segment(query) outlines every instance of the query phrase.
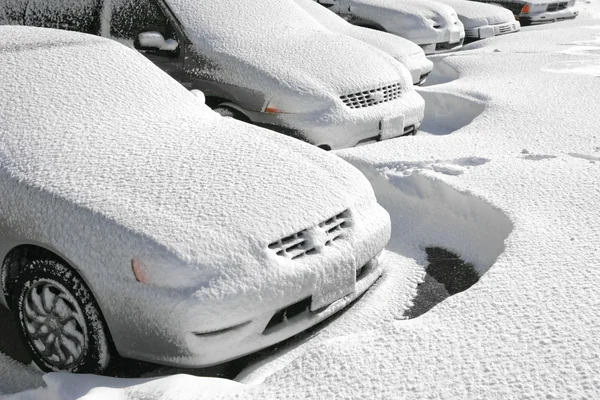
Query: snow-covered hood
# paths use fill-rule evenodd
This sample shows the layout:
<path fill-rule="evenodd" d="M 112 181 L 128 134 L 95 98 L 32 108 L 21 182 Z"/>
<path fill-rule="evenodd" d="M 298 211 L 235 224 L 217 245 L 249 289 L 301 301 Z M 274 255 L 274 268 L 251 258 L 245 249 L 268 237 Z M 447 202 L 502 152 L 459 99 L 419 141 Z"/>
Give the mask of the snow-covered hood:
<path fill-rule="evenodd" d="M 360 18 L 380 23 L 388 32 L 399 34 L 414 31 L 416 35 L 421 30 L 432 30 L 434 25 L 441 25 L 442 29 L 453 25 L 457 20 L 456 14 L 452 8 L 444 4 L 430 0 L 351 0 L 351 10 L 352 14 Z M 405 34 L 401 35 L 404 37 L 410 37 Z"/>
<path fill-rule="evenodd" d="M 233 2 L 228 0 L 195 1 L 191 0 L 165 0 L 183 26 L 198 52 L 209 60 L 211 65 L 210 78 L 227 83 L 245 87 L 264 93 L 301 94 L 320 97 L 327 95 L 336 97 L 340 95 L 401 80 L 400 66 L 387 55 L 359 41 L 326 29 L 291 0 L 237 0 Z"/>
<path fill-rule="evenodd" d="M 465 29 L 471 29 L 486 25 L 495 25 L 510 22 L 515 20 L 513 13 L 509 10 L 500 6 L 473 1 L 461 0 L 435 0 L 445 4 L 451 6 L 456 12 Z"/>
<path fill-rule="evenodd" d="M 44 218 L 51 225 L 77 229 L 95 223 L 94 215 L 149 238 L 184 259 L 210 263 L 217 254 L 226 255 L 248 249 L 247 257 L 257 257 L 268 244 L 325 220 L 357 204 L 374 204 L 374 196 L 367 181 L 359 172 L 337 157 L 282 135 L 218 116 L 207 108 L 193 95 L 136 52 L 114 42 L 91 36 L 58 31 L 16 27 L 0 27 L 0 37 L 12 39 L 0 42 L 0 102 L 0 190 L 7 181 L 18 182 L 28 188 L 31 198 L 23 199 L 24 215 L 32 204 L 39 200 L 38 192 L 50 194 L 53 198 L 91 212 L 89 221 L 53 220 L 51 216 Z"/>

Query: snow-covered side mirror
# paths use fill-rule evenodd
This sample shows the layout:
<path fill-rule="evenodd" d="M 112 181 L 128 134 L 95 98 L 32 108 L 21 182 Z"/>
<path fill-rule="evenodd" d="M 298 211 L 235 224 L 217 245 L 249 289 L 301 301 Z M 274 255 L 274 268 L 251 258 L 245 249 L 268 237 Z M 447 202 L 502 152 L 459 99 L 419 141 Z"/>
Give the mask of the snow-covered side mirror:
<path fill-rule="evenodd" d="M 195 95 L 202 104 L 205 104 L 206 102 L 205 96 L 203 92 L 197 89 L 193 89 L 192 88 L 191 93 Z"/>
<path fill-rule="evenodd" d="M 147 49 L 154 49 L 159 50 L 165 46 L 166 42 L 163 36 L 160 32 L 152 31 L 147 32 L 143 32 L 138 35 L 138 43 L 140 48 Z"/>

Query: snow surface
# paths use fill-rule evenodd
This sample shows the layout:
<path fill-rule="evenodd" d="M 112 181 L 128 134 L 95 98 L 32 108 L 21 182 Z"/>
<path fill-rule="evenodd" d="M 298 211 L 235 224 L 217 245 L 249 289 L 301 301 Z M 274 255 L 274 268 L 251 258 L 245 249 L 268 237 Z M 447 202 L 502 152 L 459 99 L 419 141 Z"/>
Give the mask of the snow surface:
<path fill-rule="evenodd" d="M 187 91 L 140 54 L 110 40 L 75 33 L 19 27 L 0 27 L 0 36 L 13 38 L 0 43 L 0 103 L 0 192 L 1 230 L 46 245 L 78 267 L 99 303 L 119 352 L 149 361 L 190 365 L 208 364 L 237 356 L 291 335 L 289 330 L 262 337 L 261 333 L 274 311 L 312 295 L 314 304 L 336 300 L 354 289 L 355 271 L 380 252 L 389 238 L 389 216 L 376 202 L 371 186 L 362 174 L 342 160 L 319 149 L 283 135 L 221 117 L 206 109 L 201 98 Z M 350 215 L 345 238 L 313 256 L 297 261 L 276 255 L 267 245 L 297 232 L 313 227 L 347 210 Z M 228 334 L 219 347 L 193 334 L 222 330 L 251 320 L 255 323 Z M 132 272 L 132 258 L 143 261 L 151 285 L 139 285 Z M 239 342 L 255 334 L 259 339 Z"/>
<path fill-rule="evenodd" d="M 460 53 L 439 57 L 429 86 L 420 90 L 444 112 L 428 111 L 451 122 L 451 112 L 470 114 L 454 124 L 451 133 L 432 122 L 428 133 L 337 153 L 368 174 L 382 203 L 392 212 L 393 236 L 384 259 L 386 270 L 381 280 L 358 303 L 326 327 L 271 354 L 241 374 L 239 381 L 255 384 L 234 396 L 225 392 L 219 398 L 361 398 L 456 399 L 595 399 L 600 397 L 600 324 L 599 320 L 600 240 L 600 191 L 597 180 L 600 173 L 600 113 L 597 99 L 600 83 L 594 75 L 546 71 L 573 62 L 590 69 L 600 64 L 599 52 L 581 51 L 600 38 L 600 2 L 593 0 L 577 20 L 524 29 L 521 33 L 488 39 L 469 45 Z M 467 291 L 453 296 L 417 319 L 405 320 L 404 312 L 410 308 L 418 283 L 424 280 L 425 255 L 423 248 L 430 245 L 445 246 L 477 263 L 482 279 Z M 431 213 L 440 217 L 419 221 Z M 14 370 L 14 379 L 25 379 Z"/>

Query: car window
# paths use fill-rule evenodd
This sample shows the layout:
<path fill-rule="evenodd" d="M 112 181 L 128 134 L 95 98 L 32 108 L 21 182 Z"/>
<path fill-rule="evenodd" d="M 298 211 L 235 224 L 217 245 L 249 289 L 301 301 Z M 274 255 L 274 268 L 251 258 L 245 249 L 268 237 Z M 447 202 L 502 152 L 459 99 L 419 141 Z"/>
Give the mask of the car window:
<path fill-rule="evenodd" d="M 0 3 L 0 14 L 4 16 L 9 24 L 15 24 L 31 26 L 52 28 L 75 31 L 93 34 L 99 33 L 100 29 L 100 16 L 102 9 L 102 0 L 55 0 L 51 1 L 43 0 L 2 0 Z"/>
<path fill-rule="evenodd" d="M 162 34 L 166 40 L 171 39 L 177 39 L 174 31 L 169 21 L 155 0 L 113 0 L 113 8 L 111 16 L 111 36 L 122 39 L 131 40 L 136 40 L 140 32 L 150 32 L 154 31 Z"/>

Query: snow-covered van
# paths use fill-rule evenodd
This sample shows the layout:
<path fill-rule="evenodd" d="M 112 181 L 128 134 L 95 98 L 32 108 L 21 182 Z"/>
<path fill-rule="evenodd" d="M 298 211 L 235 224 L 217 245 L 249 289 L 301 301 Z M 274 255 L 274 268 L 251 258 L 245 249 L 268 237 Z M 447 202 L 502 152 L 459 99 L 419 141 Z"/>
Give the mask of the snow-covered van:
<path fill-rule="evenodd" d="M 101 372 L 120 356 L 164 364 L 192 367 L 209 365 L 229 360 L 282 341 L 335 314 L 361 296 L 382 274 L 382 252 L 390 236 L 390 216 L 377 202 L 369 181 L 356 169 L 339 157 L 283 135 L 215 114 L 203 102 L 138 53 L 109 39 L 72 32 L 17 26 L 0 26 L 0 285 L 0 305 L 9 305 L 20 333 L 35 362 L 45 371 Z"/>
<path fill-rule="evenodd" d="M 456 12 L 465 29 L 465 39 L 470 40 L 476 40 L 520 31 L 520 25 L 511 11 L 502 7 L 496 5 L 480 3 L 464 0 L 435 0 L 453 7 Z"/>
<path fill-rule="evenodd" d="M 522 26 L 527 26 L 533 24 L 553 22 L 570 19 L 575 19 L 579 14 L 579 10 L 575 6 L 576 0 L 557 1 L 555 0 L 474 0 L 479 2 L 496 4 L 509 9 L 519 21 Z"/>
<path fill-rule="evenodd" d="M 313 0 L 328 8 L 353 24 L 391 33 L 412 41 L 421 46 L 426 54 L 440 53 L 462 48 L 465 35 L 464 28 L 453 9 L 445 4 L 430 0 Z"/>
<path fill-rule="evenodd" d="M 54 0 L 48 1 L 23 2 L 20 8 L 8 2 L 8 16 L 25 25 L 62 28 L 94 33 L 128 43 L 189 89 L 197 89 L 205 92 L 207 104 L 222 114 L 282 132 L 326 149 L 338 149 L 376 140 L 382 140 L 416 133 L 423 119 L 424 101 L 413 88 L 411 76 L 404 66 L 387 54 L 363 42 L 325 28 L 291 0 L 209 0 Z"/>
<path fill-rule="evenodd" d="M 338 33 L 342 33 L 367 43 L 387 53 L 402 63 L 410 71 L 414 85 L 419 85 L 423 84 L 433 68 L 433 63 L 427 59 L 423 50 L 416 44 L 406 39 L 387 33 L 353 25 L 334 13 L 319 5 L 313 0 L 293 0 L 299 5 L 319 22 L 329 29 Z"/>

